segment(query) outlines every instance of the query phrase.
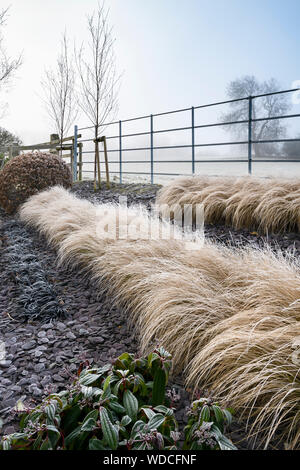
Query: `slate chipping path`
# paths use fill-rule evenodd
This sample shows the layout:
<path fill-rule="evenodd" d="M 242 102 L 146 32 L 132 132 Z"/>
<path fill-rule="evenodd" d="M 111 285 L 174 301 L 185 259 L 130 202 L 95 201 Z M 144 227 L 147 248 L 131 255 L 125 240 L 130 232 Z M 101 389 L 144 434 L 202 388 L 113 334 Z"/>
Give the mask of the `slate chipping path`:
<path fill-rule="evenodd" d="M 127 324 L 127 319 L 123 312 L 112 306 L 109 299 L 86 278 L 76 272 L 57 267 L 55 251 L 48 246 L 44 238 L 40 236 L 33 230 L 25 227 L 14 216 L 8 217 L 0 208 L 0 341 L 5 342 L 6 356 L 2 361 L 0 347 L 0 435 L 12 432 L 16 426 L 16 418 L 12 410 L 18 399 L 28 403 L 38 403 L 45 394 L 62 389 L 72 380 L 82 362 L 100 365 L 110 361 L 124 351 L 137 352 L 137 341 Z M 18 300 L 21 294 L 16 286 L 16 280 L 12 275 L 11 258 L 7 258 L 7 253 L 14 253 L 16 239 L 30 252 L 29 261 L 36 263 L 38 274 L 33 273 L 34 279 L 41 282 L 47 298 L 55 308 L 60 304 L 60 318 L 39 320 L 24 323 L 18 314 L 20 307 Z M 113 185 L 111 191 L 105 188 L 95 193 L 91 182 L 84 182 L 75 185 L 72 191 L 79 196 L 97 202 L 119 201 L 119 196 L 126 196 L 129 204 L 142 203 L 149 208 L 159 187 L 139 184 Z M 209 225 L 205 231 L 207 237 L 229 244 L 239 244 L 262 245 L 267 241 L 275 248 L 294 250 L 296 255 L 300 256 L 300 235 L 294 233 L 269 237 L 268 240 L 246 230 L 234 230 L 228 227 Z M 188 403 L 188 394 L 181 387 L 181 379 L 177 377 L 175 385 L 180 391 L 181 399 L 178 405 L 177 417 L 180 423 L 184 421 L 185 408 Z M 246 448 L 250 445 L 245 440 L 237 425 L 233 430 L 232 438 L 239 448 Z M 36 295 L 29 288 L 29 295 Z M 28 284 L 33 282 L 31 277 Z"/>

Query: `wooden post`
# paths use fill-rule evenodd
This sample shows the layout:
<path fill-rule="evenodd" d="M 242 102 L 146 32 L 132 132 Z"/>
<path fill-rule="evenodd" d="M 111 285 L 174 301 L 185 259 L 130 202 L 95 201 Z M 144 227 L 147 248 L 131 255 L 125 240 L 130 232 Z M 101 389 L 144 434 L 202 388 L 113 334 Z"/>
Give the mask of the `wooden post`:
<path fill-rule="evenodd" d="M 96 142 L 94 142 L 95 146 L 94 159 L 94 191 L 98 190 L 97 189 L 97 182 L 96 184 L 97 176 L 97 166 L 96 159 L 97 161 L 96 156 Z"/>
<path fill-rule="evenodd" d="M 110 187 L 109 168 L 108 163 L 107 146 L 106 142 L 106 138 L 104 135 L 101 139 L 102 143 L 103 141 L 104 151 L 105 162 L 106 176 L 106 183 L 108 190 Z"/>
<path fill-rule="evenodd" d="M 100 167 L 99 148 L 99 142 L 100 138 L 96 138 L 94 139 L 95 147 L 95 153 L 94 172 L 94 189 L 96 190 L 97 174 L 98 172 L 98 188 L 101 189 L 101 176 Z"/>
<path fill-rule="evenodd" d="M 19 144 L 16 142 L 15 141 L 12 145 L 12 157 L 18 156 L 19 154 Z"/>
<path fill-rule="evenodd" d="M 59 139 L 59 135 L 57 134 L 51 134 L 50 137 L 50 146 L 53 145 L 55 145 Z M 52 153 L 56 154 L 58 153 L 56 149 L 57 148 L 50 148 L 49 152 Z"/>
<path fill-rule="evenodd" d="M 100 163 L 99 146 L 98 140 L 97 142 L 97 151 L 96 155 L 97 159 L 97 164 L 98 180 L 98 188 L 101 189 L 101 178 Z"/>

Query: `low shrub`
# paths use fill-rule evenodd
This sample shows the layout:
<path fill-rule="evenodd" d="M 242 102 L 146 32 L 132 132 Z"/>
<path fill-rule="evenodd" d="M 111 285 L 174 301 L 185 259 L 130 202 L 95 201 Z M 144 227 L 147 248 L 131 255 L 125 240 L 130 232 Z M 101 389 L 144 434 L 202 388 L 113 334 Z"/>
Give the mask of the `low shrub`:
<path fill-rule="evenodd" d="M 187 413 L 189 417 L 188 423 L 185 429 L 185 434 L 184 449 L 199 450 L 226 450 L 230 449 L 234 451 L 235 447 L 229 439 L 223 435 L 226 428 L 232 421 L 232 415 L 230 410 L 221 408 L 218 403 L 214 403 L 211 398 L 200 398 L 192 403 L 190 408 Z"/>
<path fill-rule="evenodd" d="M 12 213 L 17 210 L 18 206 L 27 200 L 27 198 L 35 194 L 44 189 L 57 185 L 62 186 L 66 188 L 70 188 L 72 184 L 72 177 L 70 169 L 60 157 L 54 154 L 38 152 L 31 152 L 33 153 L 22 154 L 9 160 L 5 165 L 3 169 L 0 173 L 0 206 L 8 213 Z"/>
<path fill-rule="evenodd" d="M 33 409 L 24 409 L 21 413 L 20 432 L 5 436 L 0 443 L 0 450 L 114 450 L 120 449 L 135 450 L 175 450 L 179 448 L 180 435 L 174 413 L 172 394 L 166 395 L 166 387 L 171 366 L 171 355 L 162 348 L 155 350 L 146 357 L 137 357 L 127 352 L 118 357 L 114 363 L 98 368 L 86 368 L 81 371 L 78 377 L 68 389 L 56 394 L 51 394 L 39 405 Z M 223 410 L 212 403 L 199 400 L 191 404 L 189 423 L 186 430 L 186 441 L 183 448 L 202 449 L 235 449 L 232 443 L 223 435 L 226 426 L 232 420 L 229 410 Z"/>

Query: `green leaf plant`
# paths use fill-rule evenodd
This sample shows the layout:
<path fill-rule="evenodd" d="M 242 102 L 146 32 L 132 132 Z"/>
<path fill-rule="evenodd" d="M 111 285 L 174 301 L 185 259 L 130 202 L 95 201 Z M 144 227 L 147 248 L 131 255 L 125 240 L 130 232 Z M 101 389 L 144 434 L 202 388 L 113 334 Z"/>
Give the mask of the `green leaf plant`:
<path fill-rule="evenodd" d="M 157 348 L 146 357 L 137 357 L 132 354 L 124 353 L 113 362 L 102 367 L 87 367 L 79 371 L 75 380 L 66 390 L 51 394 L 43 400 L 41 404 L 32 409 L 21 408 L 20 432 L 4 436 L 0 442 L 0 450 L 115 450 L 119 449 L 136 450 L 175 450 L 181 447 L 180 441 L 181 437 L 174 413 L 174 403 L 165 392 L 172 363 L 170 354 L 162 348 Z M 234 445 L 223 434 L 225 427 L 230 424 L 231 414 L 229 410 L 223 410 L 219 406 L 203 399 L 193 402 L 189 411 L 189 420 L 185 430 L 184 449 L 235 449 Z"/>

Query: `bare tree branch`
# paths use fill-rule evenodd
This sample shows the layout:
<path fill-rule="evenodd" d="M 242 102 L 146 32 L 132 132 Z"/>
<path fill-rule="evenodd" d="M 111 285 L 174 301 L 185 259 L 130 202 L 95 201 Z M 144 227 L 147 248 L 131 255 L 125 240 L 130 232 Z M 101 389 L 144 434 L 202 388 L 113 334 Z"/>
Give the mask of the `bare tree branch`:
<path fill-rule="evenodd" d="M 47 113 L 54 124 L 62 146 L 62 139 L 64 138 L 77 117 L 78 113 L 77 97 L 75 89 L 75 71 L 69 55 L 67 35 L 64 33 L 61 43 L 61 50 L 57 58 L 55 69 L 46 70 L 41 83 L 44 90 L 45 97 L 44 102 Z"/>
<path fill-rule="evenodd" d="M 0 10 L 0 92 L 2 92 L 5 87 L 9 85 L 15 74 L 21 65 L 23 60 L 22 58 L 22 54 L 15 58 L 11 58 L 7 53 L 4 41 L 3 33 L 3 29 L 5 26 L 8 14 L 9 8 Z M 1 103 L 0 107 L 3 111 L 6 107 L 5 103 Z"/>
<path fill-rule="evenodd" d="M 120 79 L 117 75 L 115 63 L 114 46 L 114 39 L 108 23 L 108 11 L 106 11 L 104 2 L 98 4 L 98 10 L 87 17 L 89 41 L 86 47 L 83 43 L 80 48 L 75 50 L 76 63 L 80 82 L 80 97 L 79 104 L 82 110 L 94 127 L 95 147 L 95 161 L 94 176 L 96 179 L 96 160 L 99 165 L 99 152 L 97 140 L 99 136 L 100 128 L 103 134 L 104 129 L 103 125 L 114 118 L 117 108 L 118 83 Z"/>

